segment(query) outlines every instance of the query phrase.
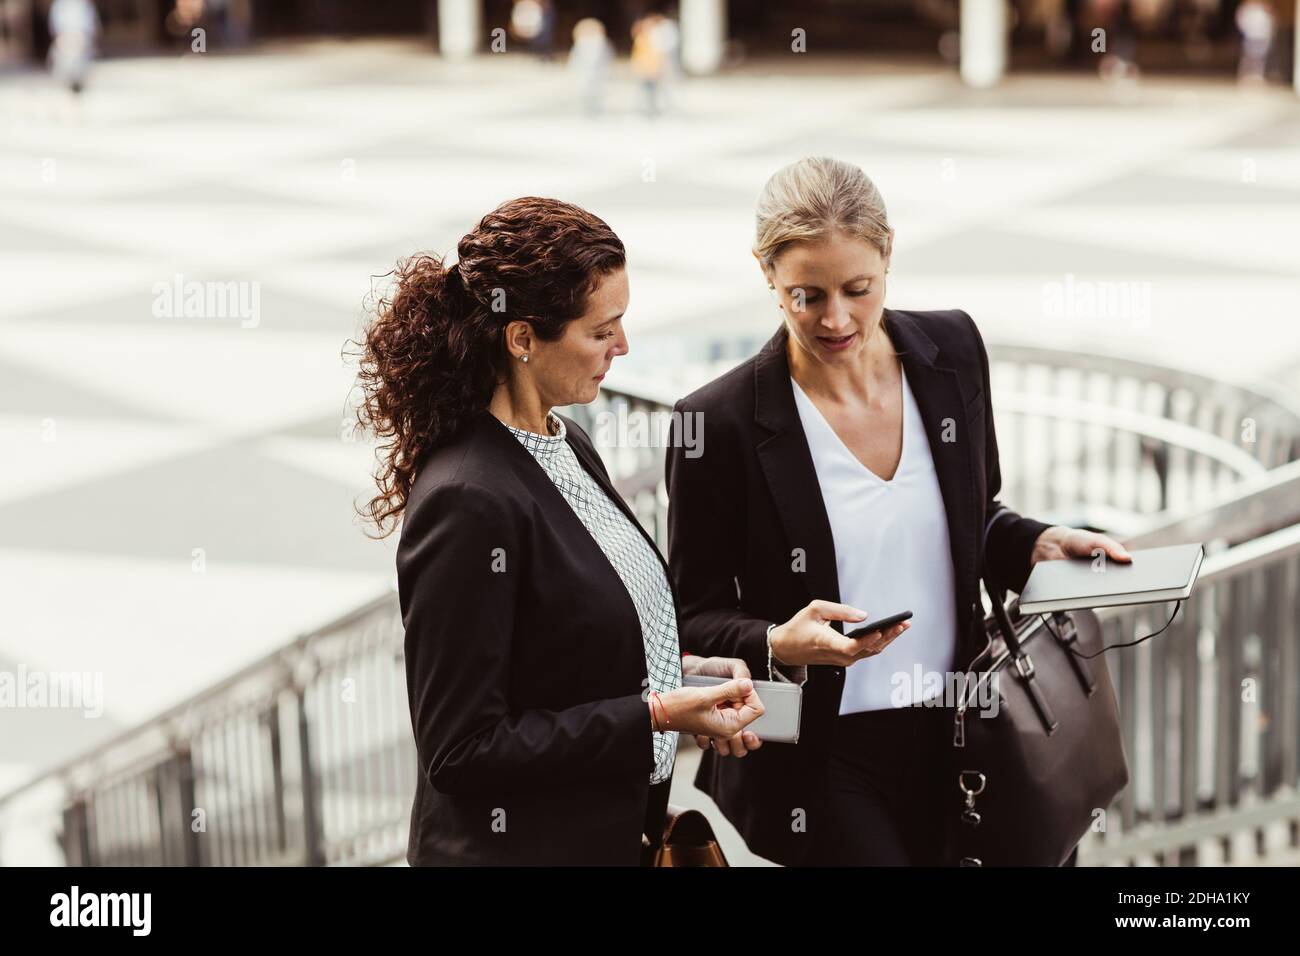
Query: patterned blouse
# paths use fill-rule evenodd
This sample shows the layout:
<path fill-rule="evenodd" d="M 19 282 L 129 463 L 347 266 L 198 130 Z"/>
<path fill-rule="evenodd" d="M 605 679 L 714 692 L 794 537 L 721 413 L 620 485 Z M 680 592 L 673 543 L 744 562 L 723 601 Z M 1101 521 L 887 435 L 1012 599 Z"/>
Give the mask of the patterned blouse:
<path fill-rule="evenodd" d="M 507 426 L 548 475 L 609 560 L 633 600 L 640 622 L 647 666 L 649 689 L 663 693 L 681 687 L 682 679 L 676 613 L 671 591 L 659 555 L 639 530 L 580 463 L 567 440 L 564 422 L 552 413 L 547 418 L 554 435 L 543 435 Z M 649 782 L 656 784 L 668 780 L 672 771 L 677 745 L 677 732 L 652 732 L 655 766 Z"/>

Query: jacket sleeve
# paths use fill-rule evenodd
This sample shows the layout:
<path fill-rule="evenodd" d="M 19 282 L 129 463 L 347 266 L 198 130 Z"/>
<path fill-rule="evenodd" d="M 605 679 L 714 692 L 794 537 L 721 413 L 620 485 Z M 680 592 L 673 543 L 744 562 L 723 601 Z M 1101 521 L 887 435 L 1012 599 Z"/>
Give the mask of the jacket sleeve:
<path fill-rule="evenodd" d="M 986 446 L 985 452 L 987 501 L 985 508 L 984 558 L 991 575 L 997 584 L 1018 593 L 1023 589 L 1031 568 L 1030 560 L 1035 542 L 1049 524 L 1019 515 L 997 500 L 1001 487 L 1000 464 L 993 415 L 989 360 L 981 335 L 969 314 L 963 312 L 978 345 L 981 367 L 984 402 Z"/>
<path fill-rule="evenodd" d="M 516 608 L 521 576 L 532 572 L 509 509 L 482 488 L 450 482 L 434 489 L 407 514 L 397 555 L 399 593 L 405 629 L 405 657 L 409 702 L 421 769 L 436 790 L 452 793 L 545 786 L 567 777 L 644 772 L 648 778 L 655 766 L 649 708 L 639 694 L 581 703 L 561 710 L 513 709 L 507 696 L 512 642 L 528 638 L 516 631 Z M 582 586 L 580 582 L 555 582 L 556 586 Z"/>
<path fill-rule="evenodd" d="M 768 679 L 766 632 L 770 622 L 741 611 L 737 581 L 743 570 L 743 557 L 746 538 L 742 506 L 734 488 L 740 477 L 724 477 L 713 472 L 712 463 L 720 460 L 716 442 L 712 454 L 690 457 L 680 438 L 681 415 L 695 414 L 678 402 L 672 414 L 666 461 L 669 502 L 669 563 L 679 607 L 681 649 L 697 655 L 742 658 L 757 679 Z"/>

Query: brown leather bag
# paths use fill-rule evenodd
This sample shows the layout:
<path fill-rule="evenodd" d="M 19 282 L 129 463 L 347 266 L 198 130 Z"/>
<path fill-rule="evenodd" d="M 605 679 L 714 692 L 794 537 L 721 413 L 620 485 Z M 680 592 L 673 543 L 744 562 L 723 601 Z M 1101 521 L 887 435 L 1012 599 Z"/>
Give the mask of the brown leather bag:
<path fill-rule="evenodd" d="M 708 820 L 700 810 L 688 809 L 669 805 L 667 809 L 662 843 L 653 847 L 643 834 L 643 848 L 642 865 L 658 867 L 725 867 L 729 866 Z"/>

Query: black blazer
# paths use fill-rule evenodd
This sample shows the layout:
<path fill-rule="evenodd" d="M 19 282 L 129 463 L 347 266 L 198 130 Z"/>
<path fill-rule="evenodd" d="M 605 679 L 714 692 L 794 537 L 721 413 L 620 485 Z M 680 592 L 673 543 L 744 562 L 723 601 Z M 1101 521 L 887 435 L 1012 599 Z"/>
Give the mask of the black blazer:
<path fill-rule="evenodd" d="M 784 325 L 757 355 L 676 404 L 675 414 L 701 413 L 699 454 L 671 441 L 667 465 L 669 493 L 669 555 L 677 592 L 681 642 L 701 654 L 743 657 L 756 677 L 767 679 L 767 625 L 784 622 L 814 599 L 840 601 L 833 539 L 811 454 L 793 396 Z M 956 663 L 964 668 L 980 641 L 978 595 L 982 556 L 1003 586 L 1019 591 L 1028 574 L 1033 543 L 1046 525 L 1003 509 L 985 533 L 1001 484 L 991 405 L 987 354 L 973 321 L 964 311 L 908 312 L 885 309 L 884 325 L 901 358 L 924 423 L 947 513 L 958 615 Z M 844 682 L 842 667 L 809 666 L 799 744 L 770 744 L 738 761 L 705 753 L 696 780 L 737 827 L 754 852 L 784 864 L 800 862 L 816 827 L 822 775 Z M 804 570 L 796 571 L 795 548 L 804 549 Z M 954 440 L 942 441 L 945 426 Z"/>
<path fill-rule="evenodd" d="M 638 865 L 646 816 L 663 821 L 664 807 L 647 808 L 654 759 L 649 709 L 641 695 L 648 676 L 637 609 L 613 566 L 541 467 L 502 423 L 484 410 L 458 438 L 432 452 L 422 465 L 408 499 L 397 557 L 399 596 L 405 632 L 407 686 L 419 767 L 406 856 L 411 865 L 540 864 Z M 566 417 L 567 439 L 580 461 L 629 517 L 586 433 Z M 657 800 L 666 805 L 667 784 L 653 787 Z"/>

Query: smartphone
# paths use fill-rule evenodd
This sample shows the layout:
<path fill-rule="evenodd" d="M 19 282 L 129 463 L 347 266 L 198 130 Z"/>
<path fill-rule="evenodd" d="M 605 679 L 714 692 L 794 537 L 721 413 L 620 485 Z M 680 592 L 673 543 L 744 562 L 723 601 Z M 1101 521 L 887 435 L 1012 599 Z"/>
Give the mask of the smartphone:
<path fill-rule="evenodd" d="M 869 623 L 846 634 L 847 638 L 860 638 L 872 632 L 887 629 L 909 619 L 913 616 L 913 612 L 905 611 Z"/>

